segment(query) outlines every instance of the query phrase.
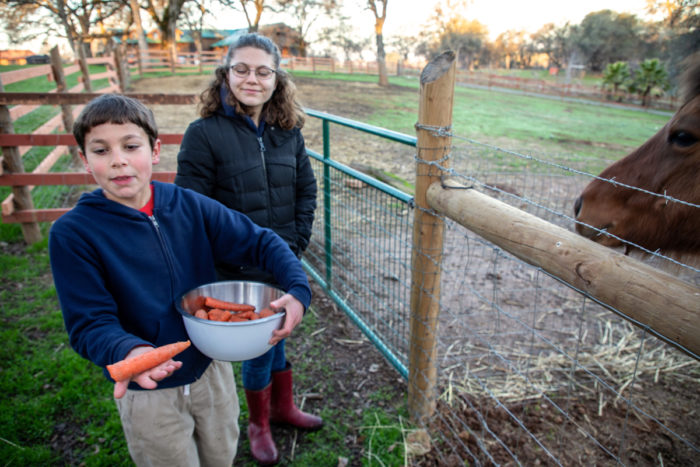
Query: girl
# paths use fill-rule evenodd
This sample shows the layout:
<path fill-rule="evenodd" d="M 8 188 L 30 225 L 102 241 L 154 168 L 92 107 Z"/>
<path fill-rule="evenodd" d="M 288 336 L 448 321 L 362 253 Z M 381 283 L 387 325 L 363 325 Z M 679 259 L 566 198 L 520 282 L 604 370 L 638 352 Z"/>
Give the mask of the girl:
<path fill-rule="evenodd" d="M 249 216 L 259 226 L 270 228 L 282 237 L 297 256 L 301 255 L 309 243 L 316 204 L 316 182 L 301 132 L 305 116 L 295 96 L 295 88 L 288 75 L 279 68 L 281 57 L 277 46 L 266 37 L 254 33 L 240 36 L 230 48 L 223 66 L 216 68 L 214 80 L 201 96 L 200 118 L 190 124 L 185 132 L 178 157 L 176 184 L 197 191 Z M 243 363 L 242 376 L 249 412 L 248 434 L 253 456 L 260 464 L 273 464 L 279 462 L 279 455 L 270 431 L 270 422 L 286 424 L 305 429 L 319 429 L 323 423 L 319 417 L 300 411 L 293 402 L 291 365 L 286 359 L 283 339 L 263 356 Z M 218 269 L 219 280 L 235 280 L 260 281 L 276 285 L 274 278 L 265 271 L 245 266 L 232 267 L 220 265 Z"/>

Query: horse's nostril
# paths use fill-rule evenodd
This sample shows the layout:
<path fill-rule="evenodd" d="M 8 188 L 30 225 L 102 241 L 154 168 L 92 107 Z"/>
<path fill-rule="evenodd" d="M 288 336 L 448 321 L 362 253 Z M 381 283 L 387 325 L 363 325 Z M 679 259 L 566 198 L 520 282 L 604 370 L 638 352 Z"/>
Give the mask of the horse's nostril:
<path fill-rule="evenodd" d="M 582 204 L 582 197 L 579 196 L 575 201 L 574 206 L 574 213 L 576 217 L 579 215 Z"/>

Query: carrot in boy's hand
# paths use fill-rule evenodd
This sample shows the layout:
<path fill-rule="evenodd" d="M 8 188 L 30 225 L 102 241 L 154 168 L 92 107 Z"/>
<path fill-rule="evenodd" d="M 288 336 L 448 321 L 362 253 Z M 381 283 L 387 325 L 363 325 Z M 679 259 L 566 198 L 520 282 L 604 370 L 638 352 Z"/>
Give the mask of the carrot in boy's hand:
<path fill-rule="evenodd" d="M 191 343 L 187 340 L 165 345 L 158 347 L 136 356 L 125 359 L 113 364 L 105 366 L 113 380 L 118 381 L 130 380 L 136 375 L 153 368 L 169 360 L 189 347 Z"/>
<path fill-rule="evenodd" d="M 212 308 L 216 308 L 238 312 L 243 311 L 254 311 L 255 309 L 254 305 L 242 304 L 234 303 L 216 299 L 212 297 L 205 297 L 205 305 Z"/>

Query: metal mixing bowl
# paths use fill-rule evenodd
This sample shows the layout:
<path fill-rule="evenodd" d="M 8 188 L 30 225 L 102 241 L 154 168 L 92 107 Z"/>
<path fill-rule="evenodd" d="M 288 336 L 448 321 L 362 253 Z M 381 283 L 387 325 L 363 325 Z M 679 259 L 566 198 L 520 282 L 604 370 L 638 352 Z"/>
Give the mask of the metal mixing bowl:
<path fill-rule="evenodd" d="M 258 357 L 268 351 L 272 346 L 268 344 L 274 330 L 282 326 L 285 313 L 279 312 L 270 317 L 244 322 L 220 322 L 197 318 L 192 315 L 201 307 L 204 297 L 210 297 L 235 303 L 242 303 L 255 306 L 257 312 L 269 306 L 270 302 L 284 295 L 284 291 L 264 283 L 240 281 L 221 281 L 200 286 L 184 294 L 176 306 L 183 318 L 185 327 L 193 345 L 210 358 L 223 361 L 242 361 Z"/>

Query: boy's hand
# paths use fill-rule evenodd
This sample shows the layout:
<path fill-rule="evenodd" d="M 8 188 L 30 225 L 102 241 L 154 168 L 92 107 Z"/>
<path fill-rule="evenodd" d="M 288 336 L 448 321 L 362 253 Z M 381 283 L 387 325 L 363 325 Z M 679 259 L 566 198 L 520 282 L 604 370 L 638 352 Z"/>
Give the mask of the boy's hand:
<path fill-rule="evenodd" d="M 274 331 L 269 343 L 271 345 L 275 345 L 283 339 L 291 335 L 292 331 L 302 320 L 304 308 L 300 301 L 290 294 L 286 294 L 278 299 L 270 303 L 270 308 L 277 310 L 284 308 L 286 314 L 282 328 Z"/>
<path fill-rule="evenodd" d="M 130 380 L 116 381 L 114 387 L 114 398 L 119 399 L 125 395 L 130 381 L 135 382 L 145 389 L 155 389 L 158 382 L 169 376 L 182 366 L 182 362 L 171 359 L 149 370 L 143 372 L 135 376 Z M 132 357 L 147 352 L 153 348 L 146 346 L 140 346 L 133 349 L 129 352 L 125 358 Z"/>

